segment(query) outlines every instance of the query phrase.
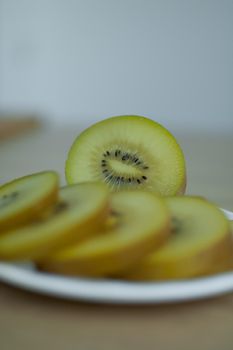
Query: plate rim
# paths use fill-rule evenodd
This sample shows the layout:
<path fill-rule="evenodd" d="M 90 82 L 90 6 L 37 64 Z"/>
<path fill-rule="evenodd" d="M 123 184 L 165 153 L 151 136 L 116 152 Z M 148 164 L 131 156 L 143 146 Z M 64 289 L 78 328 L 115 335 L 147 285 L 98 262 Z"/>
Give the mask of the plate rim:
<path fill-rule="evenodd" d="M 162 282 L 134 282 L 128 281 L 95 279 L 74 277 L 63 276 L 37 271 L 28 267 L 33 266 L 28 264 L 26 269 L 25 264 L 5 263 L 0 263 L 0 282 L 4 282 L 12 286 L 32 292 L 54 297 L 71 300 L 110 304 L 152 304 L 182 302 L 209 298 L 228 293 L 233 292 L 233 272 L 228 272 L 206 277 Z M 233 212 L 220 208 L 228 218 L 233 220 Z"/>

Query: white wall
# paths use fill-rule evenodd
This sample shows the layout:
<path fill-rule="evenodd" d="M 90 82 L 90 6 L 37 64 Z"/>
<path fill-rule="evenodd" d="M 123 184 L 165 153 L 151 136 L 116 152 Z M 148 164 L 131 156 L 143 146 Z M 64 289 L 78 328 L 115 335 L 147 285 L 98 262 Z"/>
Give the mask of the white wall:
<path fill-rule="evenodd" d="M 233 0 L 84 0 L 0 0 L 0 26 L 1 30 L 0 55 L 0 108 L 19 108 L 37 110 L 54 120 L 61 122 L 71 122 L 83 120 L 97 120 L 110 115 L 135 113 L 149 116 L 173 128 L 189 128 L 233 131 Z"/>

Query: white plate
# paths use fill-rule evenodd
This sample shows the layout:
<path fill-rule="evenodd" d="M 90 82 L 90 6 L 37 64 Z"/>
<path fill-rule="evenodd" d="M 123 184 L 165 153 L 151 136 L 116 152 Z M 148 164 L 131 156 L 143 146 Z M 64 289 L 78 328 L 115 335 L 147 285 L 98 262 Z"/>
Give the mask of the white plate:
<path fill-rule="evenodd" d="M 213 276 L 172 282 L 128 282 L 112 280 L 75 278 L 66 277 L 39 272 L 34 269 L 33 265 L 0 263 L 0 280 L 14 286 L 31 291 L 56 297 L 75 300 L 80 300 L 94 302 L 122 304 L 149 304 L 179 302 L 207 298 L 231 292 L 233 292 L 233 272 L 226 273 Z M 224 211 L 228 218 L 233 220 L 233 212 Z"/>

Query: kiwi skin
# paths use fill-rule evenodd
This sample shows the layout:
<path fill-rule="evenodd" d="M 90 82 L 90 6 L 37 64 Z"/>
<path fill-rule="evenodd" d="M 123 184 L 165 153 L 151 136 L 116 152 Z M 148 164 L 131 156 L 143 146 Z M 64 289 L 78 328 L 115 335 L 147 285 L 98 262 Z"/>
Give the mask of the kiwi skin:
<path fill-rule="evenodd" d="M 115 191 L 123 189 L 130 190 L 140 189 L 144 190 L 153 191 L 159 194 L 167 196 L 171 195 L 184 194 L 186 189 L 186 173 L 185 158 L 181 148 L 173 135 L 164 127 L 160 124 L 146 117 L 134 115 L 123 115 L 108 118 L 88 127 L 75 139 L 68 153 L 65 169 L 66 180 L 68 184 L 85 181 L 106 181 L 112 191 Z M 77 161 L 76 154 L 83 154 L 83 147 L 84 143 L 89 148 L 88 139 L 92 140 L 95 134 L 93 131 L 95 127 L 100 127 L 106 133 L 106 129 L 111 126 L 114 133 L 114 126 L 119 127 L 119 122 L 123 124 L 121 127 L 124 131 L 124 124 L 133 126 L 134 121 L 137 122 L 136 128 L 140 128 L 140 123 L 148 130 L 155 130 L 155 136 L 157 134 L 163 138 L 167 137 L 170 149 L 175 149 L 173 158 L 176 159 L 174 169 L 178 169 L 176 176 L 175 184 L 163 185 L 164 190 L 157 190 L 152 183 L 156 177 L 152 171 L 152 169 L 141 173 L 140 180 L 135 178 L 134 181 L 129 183 L 123 182 L 122 187 L 116 179 L 121 178 L 120 174 L 114 173 L 113 176 L 103 174 L 100 167 L 95 178 L 92 177 L 92 169 L 87 170 L 85 158 L 78 165 Z M 126 144 L 120 150 L 122 153 L 127 152 L 127 147 L 131 145 L 133 149 L 130 151 L 134 152 L 135 144 L 131 134 L 131 141 L 127 139 Z M 104 159 L 105 153 L 108 155 L 108 147 L 106 144 L 106 148 L 100 150 L 100 155 L 96 151 L 94 158 L 98 158 L 100 162 Z M 111 150 L 111 144 L 109 150 L 112 155 L 117 149 L 117 145 L 113 144 Z M 149 173 L 149 182 L 145 179 Z M 147 162 L 151 157 L 151 155 L 147 156 Z M 139 150 L 135 150 L 140 155 L 140 145 Z M 126 174 L 126 177 L 131 177 L 131 174 Z M 84 172 L 83 164 L 85 165 L 86 169 Z M 145 154 L 143 152 L 142 159 L 144 158 Z M 96 148 L 99 147 L 97 142 Z M 149 151 L 153 154 L 153 150 Z M 102 171 L 106 171 L 104 167 Z M 94 168 L 94 172 L 97 173 L 97 172 Z M 114 179 L 108 180 L 113 177 Z M 166 184 L 165 180 L 163 183 Z M 132 152 L 131 159 L 133 154 Z"/>

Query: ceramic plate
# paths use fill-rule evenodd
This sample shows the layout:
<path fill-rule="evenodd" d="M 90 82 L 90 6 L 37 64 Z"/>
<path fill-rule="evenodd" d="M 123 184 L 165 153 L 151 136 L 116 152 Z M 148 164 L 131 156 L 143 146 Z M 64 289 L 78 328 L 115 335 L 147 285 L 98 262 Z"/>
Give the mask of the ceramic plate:
<path fill-rule="evenodd" d="M 94 302 L 122 304 L 149 304 L 179 302 L 201 299 L 212 297 L 227 293 L 233 292 L 233 272 L 225 273 L 212 276 L 179 281 L 165 282 L 128 282 L 116 280 L 73 278 L 38 272 L 33 265 L 25 264 L 16 264 L 0 263 L 0 281 L 30 291 L 65 299 L 80 300 Z M 233 220 L 233 213 L 225 210 L 224 211 L 228 218 Z"/>

